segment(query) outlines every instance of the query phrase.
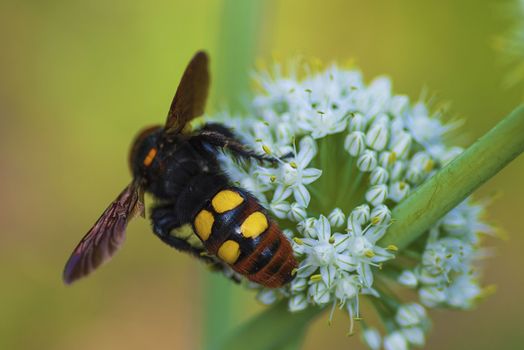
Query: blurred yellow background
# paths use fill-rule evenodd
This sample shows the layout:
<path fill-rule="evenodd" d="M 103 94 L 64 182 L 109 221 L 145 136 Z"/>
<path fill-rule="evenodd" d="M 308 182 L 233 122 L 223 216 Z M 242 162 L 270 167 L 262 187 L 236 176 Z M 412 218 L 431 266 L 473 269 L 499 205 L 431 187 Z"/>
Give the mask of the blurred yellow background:
<path fill-rule="evenodd" d="M 140 127 L 163 120 L 182 71 L 196 49 L 206 49 L 213 58 L 233 59 L 234 51 L 222 52 L 224 16 L 224 1 L 62 1 L 1 0 L 0 5 L 0 208 L 0 349 L 198 349 L 201 343 L 204 313 L 203 290 L 212 286 L 203 283 L 204 268 L 191 258 L 168 249 L 150 233 L 149 223 L 139 219 L 130 224 L 126 246 L 115 259 L 94 275 L 70 288 L 61 283 L 61 270 L 72 248 L 129 180 L 127 153 L 131 139 Z M 259 6 L 260 27 L 253 45 L 259 58 L 291 58 L 298 54 L 329 61 L 355 59 L 367 79 L 386 73 L 393 79 L 395 92 L 417 98 L 425 86 L 442 101 L 451 101 L 453 114 L 465 118 L 466 145 L 485 132 L 523 100 L 523 91 L 501 88 L 506 70 L 490 42 L 509 25 L 502 15 L 500 2 L 494 1 L 332 1 L 268 1 Z M 524 158 L 519 158 L 479 191 L 479 196 L 500 193 L 491 208 L 491 218 L 510 234 L 510 241 L 489 241 L 498 248 L 496 256 L 487 262 L 484 282 L 498 284 L 498 292 L 472 312 L 433 311 L 434 324 L 427 349 L 518 349 L 524 342 L 522 327 L 524 280 L 522 266 L 524 187 Z M 330 328 L 324 314 L 308 332 L 305 349 L 346 349 L 363 347 L 357 337 L 346 338 L 347 318 L 340 312 Z M 220 88 L 228 76 L 215 76 L 209 112 L 223 106 Z M 238 322 L 261 308 L 237 291 L 243 310 Z M 212 70 L 217 71 L 217 60 L 212 61 Z"/>

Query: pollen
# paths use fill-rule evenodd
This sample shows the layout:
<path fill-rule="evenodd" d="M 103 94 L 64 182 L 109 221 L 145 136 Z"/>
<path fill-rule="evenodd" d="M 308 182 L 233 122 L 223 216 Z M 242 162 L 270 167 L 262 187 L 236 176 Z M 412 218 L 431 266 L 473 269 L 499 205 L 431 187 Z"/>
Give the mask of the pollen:
<path fill-rule="evenodd" d="M 299 245 L 303 245 L 304 244 L 302 240 L 298 237 L 293 237 L 293 241 Z"/>
<path fill-rule="evenodd" d="M 227 211 L 231 210 L 239 206 L 244 200 L 237 192 L 230 190 L 223 190 L 214 196 L 212 200 L 212 205 L 214 209 L 217 213 L 223 213 Z"/>
<path fill-rule="evenodd" d="M 313 274 L 315 275 L 311 275 L 309 279 L 310 279 L 311 282 L 317 282 L 322 280 L 322 278 L 321 274 Z"/>
<path fill-rule="evenodd" d="M 378 217 L 372 217 L 371 220 L 370 219 L 372 225 L 378 225 L 376 224 L 380 223 L 380 218 Z"/>
<path fill-rule="evenodd" d="M 396 251 L 394 252 L 398 251 L 398 247 L 395 245 L 391 245 L 393 244 L 389 245 L 385 248 L 390 251 Z"/>
<path fill-rule="evenodd" d="M 369 258 L 373 258 L 375 255 L 374 251 L 370 250 L 366 250 L 364 253 L 365 256 Z"/>
<path fill-rule="evenodd" d="M 261 211 L 256 211 L 248 216 L 242 224 L 240 228 L 243 236 L 249 238 L 254 238 L 258 236 L 264 232 L 268 227 L 268 221 L 265 215 Z"/>
<path fill-rule="evenodd" d="M 144 160 L 143 163 L 146 167 L 151 165 L 157 154 L 157 149 L 155 148 L 151 148 Z"/>
<path fill-rule="evenodd" d="M 431 159 L 427 160 L 424 166 L 424 170 L 427 172 L 428 172 L 432 171 L 435 165 L 435 162 Z"/>
<path fill-rule="evenodd" d="M 397 159 L 397 155 L 396 152 L 391 152 L 389 156 L 388 161 L 389 164 L 393 164 L 396 160 Z"/>
<path fill-rule="evenodd" d="M 212 231 L 212 227 L 214 222 L 214 217 L 212 213 L 206 210 L 201 210 L 197 215 L 194 221 L 194 224 L 197 235 L 204 241 L 208 239 Z"/>
<path fill-rule="evenodd" d="M 227 240 L 220 246 L 217 253 L 218 257 L 224 261 L 229 264 L 234 264 L 238 258 L 240 254 L 240 248 L 238 243 L 232 240 Z"/>

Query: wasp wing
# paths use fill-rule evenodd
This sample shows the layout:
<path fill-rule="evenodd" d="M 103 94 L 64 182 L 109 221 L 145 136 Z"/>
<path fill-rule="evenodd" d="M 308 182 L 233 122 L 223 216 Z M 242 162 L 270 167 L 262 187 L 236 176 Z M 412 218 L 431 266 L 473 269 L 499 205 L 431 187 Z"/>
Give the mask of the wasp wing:
<path fill-rule="evenodd" d="M 209 58 L 205 52 L 199 51 L 194 56 L 188 65 L 183 75 L 170 107 L 166 122 L 165 129 L 166 134 L 171 135 L 180 133 L 187 123 L 193 119 L 203 114 L 208 93 L 210 78 L 208 67 Z"/>
<path fill-rule="evenodd" d="M 94 225 L 79 243 L 72 253 L 64 268 L 63 279 L 66 284 L 70 284 L 76 280 L 87 275 L 112 257 L 122 244 L 125 238 L 125 230 L 129 221 L 137 214 L 144 215 L 143 192 L 138 184 L 132 183 L 122 191 L 116 200 L 111 203 Z"/>

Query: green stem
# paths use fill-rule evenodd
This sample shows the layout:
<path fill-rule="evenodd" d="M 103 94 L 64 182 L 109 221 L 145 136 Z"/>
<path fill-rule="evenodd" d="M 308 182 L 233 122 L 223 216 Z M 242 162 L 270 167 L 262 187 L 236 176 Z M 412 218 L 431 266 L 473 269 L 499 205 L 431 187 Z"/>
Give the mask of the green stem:
<path fill-rule="evenodd" d="M 252 350 L 289 349 L 298 349 L 300 345 L 306 329 L 309 324 L 322 310 L 321 308 L 311 307 L 303 311 L 295 313 L 290 313 L 287 308 L 287 303 L 283 301 L 267 309 L 249 321 L 240 328 L 218 348 L 222 350 L 243 350 L 247 349 Z"/>
<path fill-rule="evenodd" d="M 238 97 L 249 90 L 249 73 L 251 65 L 254 60 L 257 33 L 260 22 L 258 17 L 263 3 L 259 0 L 249 0 L 243 1 L 225 0 L 223 5 L 222 24 L 218 50 L 217 65 L 218 70 L 213 80 L 217 85 L 213 88 L 217 93 L 217 100 L 227 105 L 232 111 L 237 112 L 242 109 L 242 104 Z M 213 349 L 234 326 L 234 322 L 242 306 L 242 299 L 238 288 L 234 287 L 232 282 L 220 275 L 207 271 L 205 281 L 205 296 L 204 309 L 205 313 L 203 349 Z"/>
<path fill-rule="evenodd" d="M 524 151 L 524 105 L 521 105 L 449 164 L 418 188 L 392 211 L 393 223 L 385 235 L 378 243 L 382 246 L 395 245 L 400 249 L 404 248 L 423 234 L 438 220 L 468 197 L 472 192 L 488 180 Z"/>
<path fill-rule="evenodd" d="M 217 83 L 215 90 L 219 101 L 224 104 L 233 112 L 239 112 L 243 111 L 247 104 L 241 99 L 248 96 L 246 92 L 249 91 L 250 74 L 255 57 L 258 34 L 261 23 L 261 19 L 265 5 L 262 0 L 246 0 L 242 1 L 228 0 L 223 1 L 222 31 L 220 37 L 218 50 L 219 54 L 217 58 L 219 70 L 215 79 Z"/>

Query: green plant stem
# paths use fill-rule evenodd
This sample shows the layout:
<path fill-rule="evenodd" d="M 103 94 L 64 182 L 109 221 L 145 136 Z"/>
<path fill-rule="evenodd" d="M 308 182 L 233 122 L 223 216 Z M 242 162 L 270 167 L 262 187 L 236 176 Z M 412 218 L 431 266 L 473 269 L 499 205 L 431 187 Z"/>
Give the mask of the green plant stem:
<path fill-rule="evenodd" d="M 217 94 L 217 100 L 226 104 L 233 112 L 239 112 L 242 108 L 242 104 L 238 97 L 249 90 L 249 73 L 251 65 L 254 60 L 257 33 L 260 22 L 258 17 L 263 3 L 259 0 L 247 0 L 243 1 L 225 0 L 223 4 L 221 30 L 219 41 L 217 60 L 217 71 L 213 78 L 213 89 Z M 204 330 L 203 349 L 215 349 L 217 345 L 234 326 L 235 319 L 242 307 L 242 302 L 238 287 L 221 275 L 211 272 L 206 272 L 204 303 Z"/>
<path fill-rule="evenodd" d="M 382 246 L 395 245 L 400 249 L 404 248 L 423 234 L 438 220 L 468 197 L 472 192 L 488 180 L 524 151 L 524 105 L 521 105 L 445 167 L 419 187 L 392 211 L 392 223 L 385 236 L 377 243 Z"/>
<path fill-rule="evenodd" d="M 267 309 L 256 316 L 241 327 L 218 348 L 222 350 L 243 350 L 247 349 L 252 350 L 289 349 L 297 349 L 300 347 L 306 328 L 315 316 L 317 316 L 323 310 L 320 308 L 311 307 L 303 311 L 295 313 L 290 313 L 287 308 L 287 303 L 282 301 Z"/>

